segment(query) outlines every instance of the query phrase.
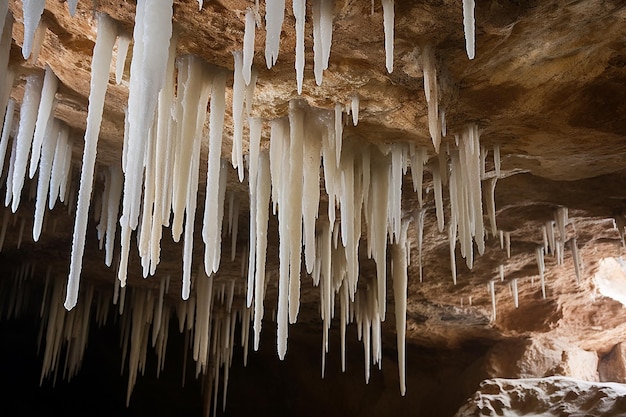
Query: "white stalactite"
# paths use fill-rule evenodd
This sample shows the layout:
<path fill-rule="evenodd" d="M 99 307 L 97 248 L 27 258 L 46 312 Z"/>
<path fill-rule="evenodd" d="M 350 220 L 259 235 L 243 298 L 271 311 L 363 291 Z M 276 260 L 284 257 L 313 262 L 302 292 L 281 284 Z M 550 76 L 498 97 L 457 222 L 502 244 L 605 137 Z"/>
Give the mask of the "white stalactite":
<path fill-rule="evenodd" d="M 386 65 L 388 73 L 393 73 L 394 49 L 394 0 L 381 0 L 383 9 L 384 30 L 385 36 Z"/>
<path fill-rule="evenodd" d="M 417 224 L 418 230 L 417 229 L 418 237 L 418 262 L 420 282 L 423 282 L 423 275 L 422 252 L 423 243 L 424 227 L 424 223 L 426 210 L 422 208 L 418 211 L 416 222 L 417 220 Z"/>
<path fill-rule="evenodd" d="M 48 125 L 50 119 L 53 112 L 53 104 L 58 85 L 58 79 L 47 64 L 46 66 L 41 98 L 38 111 L 32 145 L 29 173 L 29 178 L 33 178 L 39 163 L 41 149 Z"/>
<path fill-rule="evenodd" d="M 280 360 L 284 359 L 287 348 L 289 313 L 290 285 L 289 278 L 289 268 L 291 237 L 289 230 L 289 205 L 288 201 L 289 193 L 290 167 L 291 165 L 289 135 L 284 119 L 280 124 L 275 123 L 276 131 L 271 138 L 272 148 L 274 148 L 274 141 L 279 144 L 281 151 L 275 153 L 280 159 L 275 158 L 271 160 L 272 180 L 272 187 L 278 186 L 278 211 L 279 233 L 279 272 L 278 286 L 277 329 L 277 351 Z M 301 203 L 301 199 L 297 199 L 295 203 Z M 281 178 L 275 177 L 274 172 Z"/>
<path fill-rule="evenodd" d="M 214 196 L 215 190 L 219 190 L 221 167 L 221 153 L 225 111 L 225 93 L 226 73 L 220 71 L 215 75 L 211 94 L 209 122 L 209 149 L 203 223 L 202 234 L 205 247 L 204 263 L 206 275 L 210 275 L 218 270 L 220 262 L 220 252 L 218 248 L 221 244 L 221 222 L 218 218 L 220 202 Z"/>
<path fill-rule="evenodd" d="M 455 249 L 456 251 L 457 230 L 457 226 L 455 222 L 454 222 L 449 225 L 448 233 L 449 239 L 449 245 L 451 268 L 451 272 L 454 286 L 457 284 L 457 275 L 456 260 L 456 256 Z"/>
<path fill-rule="evenodd" d="M 41 155 L 37 185 L 37 197 L 35 207 L 35 213 L 33 225 L 33 241 L 38 242 L 41 233 L 48 194 L 50 184 L 53 159 L 59 135 L 60 127 L 59 122 L 55 120 L 50 123 L 43 141 Z"/>
<path fill-rule="evenodd" d="M 290 165 L 288 181 L 283 182 L 282 186 L 288 190 L 282 201 L 286 203 L 281 209 L 288 211 L 288 229 L 290 245 L 289 250 L 289 322 L 294 324 L 297 320 L 300 304 L 300 281 L 302 248 L 303 188 L 303 179 L 304 125 L 304 110 L 299 102 L 291 101 L 289 107 L 289 137 L 290 143 L 288 157 L 290 161 Z"/>
<path fill-rule="evenodd" d="M 154 182 L 153 186 L 154 200 L 152 211 L 152 227 L 149 233 L 150 240 L 149 245 L 150 274 L 155 275 L 156 267 L 160 261 L 162 232 L 162 226 L 169 226 L 171 211 L 171 199 L 173 184 L 173 178 L 171 174 L 173 170 L 175 141 L 169 139 L 175 129 L 175 121 L 172 112 L 174 105 L 176 48 L 178 43 L 178 34 L 174 32 L 170 41 L 166 73 L 166 82 L 159 95 L 157 111 L 157 118 L 153 128 L 155 136 L 155 161 L 151 166 L 154 173 Z"/>
<path fill-rule="evenodd" d="M 356 93 L 352 96 L 351 103 L 351 109 L 353 125 L 355 126 L 358 124 L 359 116 L 360 96 Z"/>
<path fill-rule="evenodd" d="M 581 278 L 582 262 L 579 252 L 576 238 L 572 238 L 570 241 L 570 244 L 572 252 L 572 256 L 576 277 L 576 283 L 580 283 Z"/>
<path fill-rule="evenodd" d="M 413 186 L 414 190 L 417 194 L 419 207 L 423 207 L 423 179 L 424 165 L 427 161 L 427 155 L 425 147 L 420 147 L 415 149 L 410 152 L 411 164 L 411 173 L 413 182 Z"/>
<path fill-rule="evenodd" d="M 243 45 L 243 61 L 242 74 L 245 84 L 249 85 L 251 80 L 253 59 L 254 55 L 255 30 L 256 26 L 255 17 L 255 13 L 252 8 L 248 8 L 245 17 L 245 25 Z"/>
<path fill-rule="evenodd" d="M 267 68 L 270 69 L 277 62 L 280 46 L 280 39 L 284 17 L 285 5 L 285 0 L 266 0 L 266 13 L 265 17 L 266 23 L 266 38 L 265 55 Z"/>
<path fill-rule="evenodd" d="M 397 341 L 399 378 L 400 380 L 400 392 L 403 397 L 406 392 L 406 339 L 407 289 L 408 274 L 407 267 L 408 262 L 407 245 L 407 230 L 410 222 L 403 222 L 401 235 L 398 243 L 391 246 L 392 264 L 392 271 L 394 294 L 394 299 Z"/>
<path fill-rule="evenodd" d="M 0 139 L 0 173 L 3 172 L 6 156 L 9 141 L 9 137 L 12 129 L 15 117 L 15 111 L 16 103 L 14 99 L 10 99 L 8 104 L 4 118 L 2 132 Z"/>
<path fill-rule="evenodd" d="M 489 218 L 492 236 L 497 234 L 496 216 L 495 201 L 495 189 L 498 177 L 497 177 L 490 179 L 487 188 L 487 196 L 486 200 L 487 204 L 487 210 Z"/>
<path fill-rule="evenodd" d="M 332 41 L 333 22 L 334 4 L 334 0 L 313 0 L 312 9 L 314 52 L 314 71 L 316 83 L 318 86 L 322 84 L 323 72 L 328 66 Z"/>
<path fill-rule="evenodd" d="M 20 203 L 22 189 L 24 184 L 28 158 L 32 143 L 39 103 L 41 98 L 42 78 L 37 74 L 31 74 L 26 77 L 26 84 L 20 112 L 20 118 L 17 137 L 14 142 L 16 145 L 15 162 L 11 182 L 11 196 L 8 201 L 12 204 L 11 210 L 15 213 Z"/>
<path fill-rule="evenodd" d="M 271 183 L 270 178 L 270 163 L 268 153 L 264 151 L 260 153 L 259 164 L 259 169 L 256 187 L 257 204 L 256 209 L 256 254 L 254 301 L 254 349 L 258 350 L 259 346 L 262 321 L 264 313 L 263 306 L 265 287 L 265 278 L 266 274 L 265 267 L 267 247 L 267 231 L 269 218 L 270 192 Z"/>
<path fill-rule="evenodd" d="M 501 177 L 501 159 L 500 146 L 495 144 L 494 149 L 494 166 L 496 177 L 499 178 Z"/>
<path fill-rule="evenodd" d="M 435 162 L 431 167 L 431 171 L 433 179 L 433 186 L 435 198 L 436 213 L 438 228 L 441 233 L 444 229 L 445 221 L 443 207 L 442 184 L 441 176 L 439 168 L 438 162 Z"/>
<path fill-rule="evenodd" d="M 303 239 L 305 255 L 305 264 L 307 273 L 312 274 L 316 258 L 315 227 L 319 212 L 320 188 L 321 141 L 319 137 L 321 133 L 315 123 L 308 123 L 305 128 L 307 133 L 303 137 L 303 164 L 302 205 Z"/>
<path fill-rule="evenodd" d="M 537 261 L 540 278 L 542 294 L 543 299 L 547 298 L 546 297 L 545 278 L 545 269 L 544 256 L 543 247 L 537 247 L 535 252 Z"/>
<path fill-rule="evenodd" d="M 105 14 L 98 14 L 98 36 L 94 48 L 92 66 L 87 126 L 85 133 L 85 144 L 83 156 L 77 209 L 75 220 L 67 293 L 65 304 L 66 309 L 71 310 L 77 302 L 87 226 L 90 201 L 92 192 L 94 172 L 97 152 L 97 146 L 103 112 L 113 48 L 117 34 L 116 23 Z"/>
<path fill-rule="evenodd" d="M 53 209 L 58 198 L 64 198 L 61 192 L 61 184 L 67 179 L 68 175 L 66 170 L 70 164 L 70 161 L 66 161 L 66 159 L 71 158 L 71 152 L 72 144 L 69 137 L 69 127 L 62 122 L 60 129 L 59 137 L 57 143 L 54 156 L 51 174 L 48 207 L 51 211 Z"/>
<path fill-rule="evenodd" d="M 370 206 L 369 215 L 367 220 L 368 226 L 368 243 L 371 247 L 372 256 L 376 263 L 376 270 L 377 288 L 379 307 L 379 311 L 384 311 L 386 302 L 386 287 L 387 245 L 388 216 L 390 200 L 388 199 L 390 182 L 389 168 L 387 164 L 387 158 L 375 158 L 372 164 L 371 171 L 371 179 L 369 196 L 370 200 L 368 205 Z"/>
<path fill-rule="evenodd" d="M 122 195 L 123 183 L 123 173 L 120 166 L 116 165 L 113 165 L 108 167 L 109 173 L 109 189 L 107 205 L 107 224 L 106 231 L 105 254 L 105 264 L 110 267 L 112 263 L 113 255 L 113 251 L 117 226 L 117 222 L 119 213 L 120 201 Z"/>
<path fill-rule="evenodd" d="M 474 13 L 475 5 L 475 0 L 463 0 L 463 18 L 464 30 L 466 45 L 466 50 L 469 60 L 474 59 L 475 55 L 475 17 Z"/>
<path fill-rule="evenodd" d="M 123 75 L 125 69 L 126 61 L 130 45 L 132 39 L 128 36 L 122 35 L 118 37 L 117 42 L 116 70 L 116 84 L 121 84 Z"/>
<path fill-rule="evenodd" d="M 335 104 L 334 114 L 335 152 L 336 159 L 335 160 L 337 168 L 340 163 L 343 139 L 343 106 L 339 103 Z"/>
<path fill-rule="evenodd" d="M 512 291 L 513 293 L 514 305 L 516 309 L 519 308 L 519 298 L 518 285 L 518 281 L 517 279 L 513 279 L 511 282 Z"/>
<path fill-rule="evenodd" d="M 192 78 L 197 79 L 198 84 L 189 86 L 186 88 L 199 88 L 197 92 L 186 91 L 198 100 L 191 101 L 198 107 L 189 109 L 185 108 L 185 113 L 190 112 L 191 122 L 193 123 L 187 143 L 191 143 L 191 149 L 185 150 L 190 152 L 188 161 L 190 165 L 187 168 L 187 178 L 180 179 L 186 185 L 184 203 L 185 220 L 184 233 L 182 299 L 188 299 L 191 291 L 191 276 L 193 249 L 193 240 L 197 200 L 200 156 L 202 139 L 204 126 L 207 115 L 206 111 L 211 91 L 211 78 L 205 73 L 203 63 L 196 60 L 189 62 Z M 185 161 L 178 161 L 178 163 L 185 163 Z"/>
<path fill-rule="evenodd" d="M 297 86 L 298 94 L 302 93 L 303 80 L 304 76 L 305 56 L 305 36 L 304 32 L 305 22 L 306 0 L 293 0 L 293 12 L 295 19 L 296 38 L 295 59 L 295 63 Z"/>
<path fill-rule="evenodd" d="M 234 72 L 232 108 L 233 122 L 232 162 L 233 167 L 237 169 L 238 173 L 239 181 L 242 182 L 244 178 L 243 143 L 244 106 L 245 90 L 245 81 L 243 77 L 243 55 L 241 51 L 233 51 L 234 63 Z"/>
<path fill-rule="evenodd" d="M 428 107 L 428 113 L 429 131 L 435 151 L 435 153 L 439 153 L 441 138 L 441 132 L 439 118 L 439 98 L 436 61 L 433 48 L 427 45 L 422 52 L 421 56 L 423 73 L 424 89 L 426 99 Z"/>
<path fill-rule="evenodd" d="M 149 136 L 148 132 L 153 123 L 159 93 L 165 82 L 165 74 L 167 69 L 168 49 L 172 32 L 172 0 L 138 0 L 133 37 L 134 41 L 130 75 L 128 107 L 128 144 L 123 197 L 123 212 L 120 221 L 123 229 L 133 229 L 137 228 L 141 201 L 141 188 L 146 146 L 146 141 Z"/>
<path fill-rule="evenodd" d="M 250 308 L 252 304 L 255 287 L 254 280 L 255 282 L 257 246 L 256 226 L 257 216 L 257 204 L 259 196 L 257 194 L 257 182 L 261 135 L 262 124 L 262 120 L 258 118 L 249 118 L 250 132 L 249 159 L 249 177 L 248 175 L 249 189 L 250 207 L 249 214 L 250 218 L 249 225 L 249 237 L 247 290 L 246 303 L 246 307 Z"/>
<path fill-rule="evenodd" d="M 23 3 L 24 29 L 24 42 L 22 48 L 22 52 L 24 59 L 28 59 L 32 52 L 35 33 L 40 21 L 45 5 L 45 0 L 25 0 Z"/>

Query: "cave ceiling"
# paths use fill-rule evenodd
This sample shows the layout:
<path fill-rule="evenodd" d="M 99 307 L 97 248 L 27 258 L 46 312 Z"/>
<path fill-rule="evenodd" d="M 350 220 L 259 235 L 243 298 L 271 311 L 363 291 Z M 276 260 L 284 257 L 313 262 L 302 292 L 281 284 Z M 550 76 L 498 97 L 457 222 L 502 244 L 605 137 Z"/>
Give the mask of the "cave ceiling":
<path fill-rule="evenodd" d="M 346 175 L 337 174 L 336 231 L 329 231 L 329 171 L 318 164 L 327 138 L 338 149 L 335 123 L 339 114 L 343 146 L 336 160 L 323 155 L 323 164 L 353 164 L 357 184 L 374 184 L 381 175 L 392 189 L 393 170 L 401 165 L 401 194 L 380 197 L 390 207 L 401 202 L 400 217 L 383 225 L 383 269 L 387 269 L 386 319 L 382 324 L 382 342 L 395 350 L 397 314 L 392 273 L 407 261 L 406 341 L 407 345 L 452 348 L 473 342 L 517 340 L 539 336 L 565 340 L 587 350 L 604 354 L 626 337 L 622 303 L 601 294 L 595 279 L 603 258 L 622 256 L 626 191 L 626 5 L 620 0 L 478 1 L 475 6 L 475 58 L 467 58 L 463 3 L 459 0 L 395 1 L 392 72 L 388 71 L 382 2 L 343 0 L 309 2 L 305 10 L 302 90 L 299 94 L 296 70 L 297 21 L 290 0 L 286 4 L 277 60 L 271 69 L 266 66 L 266 3 L 241 0 L 173 1 L 172 28 L 177 40 L 172 85 L 182 98 L 181 68 L 193 60 L 216 90 L 218 74 L 225 79 L 225 113 L 221 147 L 224 206 L 222 257 L 210 290 L 205 289 L 203 231 L 205 202 L 220 199 L 220 190 L 210 189 L 206 200 L 210 123 L 208 115 L 198 131 L 201 137 L 195 150 L 197 175 L 195 230 L 174 241 L 170 225 L 162 229 L 160 259 L 153 274 L 144 279 L 138 232 L 132 231 L 126 276 L 128 288 L 138 290 L 128 302 L 156 303 L 163 297 L 171 315 L 182 308 L 184 246 L 193 240 L 191 299 L 201 300 L 200 290 L 213 294 L 215 317 L 226 314 L 231 284 L 235 304 L 245 304 L 250 240 L 250 204 L 249 171 L 259 151 L 271 159 L 275 125 L 301 130 L 318 144 L 314 177 L 320 191 L 318 213 L 313 229 L 321 242 L 327 232 L 342 246 L 348 239 L 342 222 L 362 214 L 350 227 L 362 228 L 355 254 L 359 270 L 355 293 L 366 294 L 376 288 L 377 264 L 368 254 L 368 218 L 377 197 L 350 211 Z M 78 304 L 87 296 L 111 300 L 118 276 L 121 232 L 117 216 L 112 266 L 106 267 L 97 232 L 112 167 L 119 167 L 124 155 L 125 114 L 141 114 L 128 103 L 133 83 L 150 82 L 149 65 L 133 75 L 136 41 L 131 42 L 120 83 L 115 82 L 122 38 L 132 39 L 137 3 L 129 0 L 80 0 L 73 17 L 65 1 L 47 0 L 35 37 L 38 57 L 23 58 L 24 24 L 22 1 L 9 0 L 8 11 L 13 17 L 8 70 L 4 70 L 17 113 L 5 158 L 1 195 L 5 193 L 13 143 L 29 77 L 41 79 L 48 70 L 59 79 L 51 114 L 66 126 L 71 142 L 71 164 L 65 203 L 45 212 L 41 237 L 32 241 L 39 178 L 26 179 L 19 208 L 3 210 L 1 267 L 15 276 L 37 275 L 41 283 L 56 277 L 66 289 L 87 125 L 93 54 L 101 13 L 110 16 L 119 37 L 113 48 L 97 149 Z M 453 219 L 452 181 L 469 184 L 473 174 L 453 170 L 470 148 L 480 172 L 476 183 L 482 187 L 474 207 L 482 227 L 470 240 L 473 262 L 461 253 L 460 232 L 455 248 L 455 284 L 450 259 L 450 225 Z M 230 164 L 237 134 L 233 106 L 236 73 L 233 53 L 242 50 L 248 13 L 255 22 L 253 72 L 257 78 L 252 94 L 247 95 L 241 147 L 245 174 L 242 182 Z M 272 327 L 280 308 L 280 241 L 290 229 L 281 230 L 280 208 L 268 212 L 264 329 Z M 322 293 L 306 269 L 305 248 L 301 253 L 300 312 L 288 331 L 319 331 Z M 319 86 L 314 71 L 314 25 L 318 3 L 332 11 L 332 48 Z M 304 161 L 270 168 L 285 180 L 311 165 Z M 249 117 L 260 122 L 260 144 L 255 152 Z M 437 190 L 442 184 L 443 232 L 438 225 Z M 339 325 L 340 285 L 335 282 L 335 330 Z M 395 235 L 395 221 L 407 227 L 405 236 Z M 253 310 L 242 307 L 243 320 L 255 320 Z M 491 188 L 495 205 L 495 226 L 490 219 Z M 170 103 L 172 119 L 180 115 L 175 99 Z M 362 305 L 379 303 L 363 295 L 356 297 Z M 415 184 L 415 172 L 424 170 L 422 184 Z M 285 191 L 283 207 L 289 207 L 291 191 Z M 345 274 L 346 266 L 337 266 L 332 275 Z M 304 198 L 302 210 L 316 201 Z M 238 234 L 227 232 L 238 222 Z M 145 181 L 142 195 L 152 192 Z M 432 89 L 427 101 L 425 87 Z"/>

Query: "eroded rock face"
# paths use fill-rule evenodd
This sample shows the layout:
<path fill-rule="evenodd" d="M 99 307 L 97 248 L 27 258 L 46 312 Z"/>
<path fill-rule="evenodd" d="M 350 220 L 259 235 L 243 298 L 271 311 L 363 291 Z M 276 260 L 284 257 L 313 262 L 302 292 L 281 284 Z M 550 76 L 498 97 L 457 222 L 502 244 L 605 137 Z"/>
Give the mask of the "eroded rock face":
<path fill-rule="evenodd" d="M 249 114 L 263 119 L 261 149 L 270 148 L 270 121 L 287 116 L 291 100 L 298 100 L 310 119 L 328 117 L 339 103 L 347 110 L 356 95 L 359 99 L 358 125 L 345 112 L 342 121 L 345 154 L 370 147 L 383 154 L 394 144 L 426 150 L 422 208 L 414 191 L 411 166 L 403 178 L 401 202 L 404 219 L 414 218 L 408 232 L 409 252 L 406 338 L 409 346 L 451 350 L 474 344 L 483 347 L 485 356 L 468 367 L 467 383 L 485 378 L 565 375 L 587 380 L 623 380 L 623 375 L 606 370 L 623 356 L 617 347 L 626 335 L 623 304 L 602 294 L 594 277 L 605 259 L 623 254 L 626 142 L 626 48 L 626 8 L 621 1 L 542 2 L 487 1 L 476 4 L 476 58 L 470 61 L 465 53 L 461 1 L 395 2 L 394 72 L 386 72 L 382 8 L 379 2 L 334 1 L 333 40 L 329 64 L 318 87 L 313 74 L 312 4 L 308 5 L 305 29 L 306 62 L 302 95 L 298 95 L 294 68 L 296 36 L 291 2 L 287 2 L 278 60 L 271 70 L 265 66 L 265 1 L 258 4 L 254 62 L 258 79 Z M 74 207 L 77 192 L 90 85 L 91 55 L 97 35 L 95 12 L 106 13 L 117 22 L 120 33 L 132 36 L 136 5 L 132 2 L 79 0 L 76 16 L 70 16 L 65 2 L 47 0 L 42 19 L 47 28 L 38 59 L 25 61 L 21 56 L 24 32 L 21 0 L 8 0 L 13 19 L 10 67 L 17 74 L 10 95 L 21 104 L 26 77 L 49 66 L 59 79 L 54 116 L 69 126 L 74 142 L 72 157 L 74 167 L 65 204 L 47 213 L 45 229 L 38 243 L 30 240 L 34 204 L 25 195 L 36 195 L 36 180 L 26 183 L 23 200 L 15 216 L 5 210 L 2 268 L 14 270 L 19 282 L 33 274 L 32 284 L 61 280 L 60 294 L 69 269 Z M 446 230 L 438 231 L 435 203 L 435 170 L 449 174 L 458 139 L 468 125 L 477 125 L 484 158 L 483 193 L 484 221 L 487 236 L 484 254 L 476 256 L 471 270 L 456 247 L 457 284 L 453 284 L 448 229 L 451 219 L 449 189 L 444 178 L 443 199 Z M 177 56 L 192 54 L 228 73 L 222 157 L 229 160 L 233 138 L 232 112 L 233 52 L 242 49 L 246 9 L 254 3 L 241 0 L 207 1 L 199 11 L 197 1 L 174 1 L 174 26 L 179 38 Z M 143 296 L 146 307 L 155 304 L 167 276 L 171 277 L 164 297 L 167 314 L 188 310 L 180 304 L 183 244 L 172 241 L 170 229 L 164 228 L 160 263 L 155 276 L 144 280 L 134 238 L 128 272 L 129 292 L 147 290 L 148 296 L 128 295 L 130 306 Z M 228 170 L 228 210 L 233 210 L 239 226 L 234 259 L 229 258 L 233 237 L 224 237 L 222 265 L 215 279 L 215 292 L 229 294 L 232 282 L 235 304 L 244 302 L 245 290 L 242 268 L 248 261 L 244 248 L 249 240 L 249 201 L 247 180 L 240 184 L 234 170 Z M 124 138 L 124 109 L 128 101 L 129 63 L 118 86 L 111 70 L 99 143 L 92 218 L 99 216 L 106 166 L 120 163 Z M 111 301 L 117 270 L 103 266 L 103 255 L 97 248 L 96 220 L 90 220 L 82 279 L 102 311 Z M 446 131 L 437 155 L 429 131 L 429 107 L 424 94 L 424 56 L 432 52 L 438 80 L 439 108 L 445 113 Z M 276 216 L 269 216 L 265 328 L 275 326 L 279 268 L 279 226 Z M 303 271 L 300 315 L 289 331 L 321 336 L 318 303 L 320 291 Z M 381 328 L 385 359 L 396 354 L 394 295 L 389 278 L 387 317 Z M 368 258 L 365 232 L 358 252 L 361 290 L 376 279 L 376 264 Z M 495 184 L 496 230 L 491 229 L 487 211 L 489 186 L 496 176 L 495 149 L 501 153 L 501 172 Z M 194 286 L 191 297 L 197 297 L 196 272 L 202 265 L 203 246 L 198 223 L 194 241 Z M 198 202 L 203 206 L 208 146 L 206 139 L 201 146 Z M 323 177 L 318 233 L 327 222 L 328 195 Z M 537 248 L 545 252 L 544 290 L 538 265 Z M 418 258 L 419 212 L 424 220 L 421 262 Z M 333 327 L 338 326 L 340 298 L 337 294 Z M 414 353 L 408 358 L 407 373 L 419 356 Z M 247 126 L 243 152 L 249 154 Z M 21 303 L 7 301 L 7 312 Z M 8 290 L 4 300 L 16 299 Z M 557 214 L 568 207 L 567 218 Z M 114 49 L 112 68 L 118 58 Z"/>
<path fill-rule="evenodd" d="M 622 383 L 626 383 L 626 366 L 624 346 L 623 343 L 619 343 L 607 354 L 601 358 L 598 369 L 599 371 L 599 377 L 601 381 L 614 381 Z"/>
<path fill-rule="evenodd" d="M 623 415 L 626 404 L 626 393 L 622 384 L 598 383 L 590 383 L 562 377 L 551 377 L 543 379 L 521 379 L 517 380 L 495 379 L 485 381 L 481 384 L 480 388 L 455 415 L 455 417 L 472 416 L 528 416 L 547 415 L 571 416 L 582 414 L 592 416 L 618 416 Z"/>

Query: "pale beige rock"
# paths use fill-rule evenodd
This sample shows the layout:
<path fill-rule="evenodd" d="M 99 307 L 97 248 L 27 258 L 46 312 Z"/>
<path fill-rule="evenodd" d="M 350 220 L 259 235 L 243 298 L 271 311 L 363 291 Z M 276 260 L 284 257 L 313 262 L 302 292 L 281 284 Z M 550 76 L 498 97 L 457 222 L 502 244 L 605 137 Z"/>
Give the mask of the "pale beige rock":
<path fill-rule="evenodd" d="M 558 416 L 562 417 L 577 416 L 592 416 L 596 417 L 623 416 L 626 408 L 626 389 L 623 384 L 607 383 L 591 383 L 563 377 L 551 377 L 540 379 L 492 379 L 483 381 L 478 391 L 460 408 L 454 417 L 489 416 L 502 416 L 506 417 L 535 416 L 547 417 Z"/>
<path fill-rule="evenodd" d="M 624 343 L 616 344 L 611 351 L 600 359 L 598 369 L 600 381 L 613 382 L 626 383 L 626 346 Z"/>

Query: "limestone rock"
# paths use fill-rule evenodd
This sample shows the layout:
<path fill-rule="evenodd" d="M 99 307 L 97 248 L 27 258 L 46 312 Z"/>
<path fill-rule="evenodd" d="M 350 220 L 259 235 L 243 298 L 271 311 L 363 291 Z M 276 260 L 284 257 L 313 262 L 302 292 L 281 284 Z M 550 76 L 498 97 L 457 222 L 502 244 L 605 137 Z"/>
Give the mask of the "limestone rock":
<path fill-rule="evenodd" d="M 622 416 L 626 407 L 626 390 L 623 385 L 612 383 L 591 383 L 570 378 L 558 377 L 551 377 L 540 379 L 492 379 L 483 381 L 478 390 L 455 415 L 455 417 L 486 416 L 576 416 L 580 415 L 595 416 Z"/>

